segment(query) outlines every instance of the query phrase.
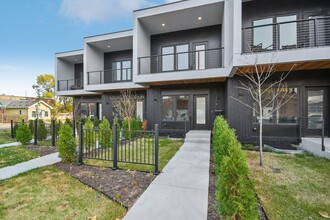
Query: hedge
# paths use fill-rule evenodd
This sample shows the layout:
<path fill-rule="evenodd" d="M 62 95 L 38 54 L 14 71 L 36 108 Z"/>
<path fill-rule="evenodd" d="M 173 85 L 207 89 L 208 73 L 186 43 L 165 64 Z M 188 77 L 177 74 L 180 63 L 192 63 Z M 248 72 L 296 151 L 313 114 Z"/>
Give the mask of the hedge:
<path fill-rule="evenodd" d="M 229 127 L 228 123 L 222 116 L 218 116 L 214 123 L 212 144 L 213 146 L 216 174 L 218 180 L 217 184 L 216 195 L 219 213 L 222 219 L 259 219 L 259 215 L 257 209 L 257 199 L 255 195 L 255 192 L 251 183 L 248 179 L 248 170 L 245 153 L 241 149 L 241 145 L 236 138 L 235 131 Z"/>

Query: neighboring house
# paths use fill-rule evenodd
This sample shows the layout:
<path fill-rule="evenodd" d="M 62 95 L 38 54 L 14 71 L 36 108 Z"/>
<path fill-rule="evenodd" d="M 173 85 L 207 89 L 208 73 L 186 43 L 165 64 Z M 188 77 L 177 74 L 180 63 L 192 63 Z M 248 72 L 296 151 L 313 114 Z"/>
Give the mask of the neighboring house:
<path fill-rule="evenodd" d="M 161 134 L 181 137 L 186 129 L 211 129 L 216 115 L 223 114 L 235 130 L 241 142 L 250 143 L 258 140 L 258 120 L 264 120 L 264 142 L 274 142 L 297 143 L 302 136 L 307 136 L 319 131 L 322 116 L 325 120 L 325 133 L 328 137 L 330 130 L 330 110 L 329 106 L 330 86 L 330 1 L 326 0 L 275 0 L 188 0 L 134 11 L 133 29 L 129 30 L 84 38 L 84 49 L 56 54 L 56 95 L 74 97 L 75 113 L 83 116 L 100 117 L 104 116 L 111 120 L 115 114 L 112 101 L 121 89 L 132 89 L 143 97 L 143 101 L 137 105 L 137 110 L 148 122 L 148 128 L 152 129 L 155 123 L 159 124 Z M 236 75 L 237 71 L 251 68 L 255 65 L 268 65 L 272 60 L 272 56 L 276 59 L 278 72 L 289 71 L 295 63 L 295 68 L 286 81 L 293 95 L 292 99 L 271 117 L 261 119 L 253 112 L 236 101 L 231 97 L 252 101 L 249 95 L 237 89 L 240 77 Z"/>
<path fill-rule="evenodd" d="M 51 115 L 52 107 L 43 101 L 25 100 L 18 100 L 0 99 L 0 103 L 5 106 L 4 111 L 4 122 L 8 123 L 12 120 L 15 121 L 19 121 L 20 119 L 24 119 L 25 121 L 38 119 L 37 118 L 45 120 L 51 120 Z"/>

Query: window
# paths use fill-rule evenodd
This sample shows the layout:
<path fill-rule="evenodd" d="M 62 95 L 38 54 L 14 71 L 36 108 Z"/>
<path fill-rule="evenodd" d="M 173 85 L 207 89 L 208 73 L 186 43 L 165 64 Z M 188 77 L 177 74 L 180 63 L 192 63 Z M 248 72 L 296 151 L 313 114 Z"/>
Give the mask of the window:
<path fill-rule="evenodd" d="M 96 104 L 98 103 L 81 103 L 81 117 L 83 118 L 90 117 L 92 120 L 96 115 L 97 117 Z"/>
<path fill-rule="evenodd" d="M 20 116 L 22 113 L 22 111 L 20 109 L 19 112 Z"/>
<path fill-rule="evenodd" d="M 256 20 L 253 22 L 253 26 L 260 26 L 262 27 L 258 27 L 254 28 L 253 41 L 254 42 L 251 49 L 256 49 L 256 47 L 263 49 L 273 49 L 273 26 L 268 24 L 272 24 L 273 22 L 273 18 L 268 18 L 264 19 Z M 261 26 L 262 25 L 268 25 L 266 26 Z"/>
<path fill-rule="evenodd" d="M 136 116 L 140 118 L 142 121 L 143 119 L 143 101 L 138 101 L 136 104 Z"/>
<path fill-rule="evenodd" d="M 116 81 L 128 81 L 132 80 L 131 77 L 131 62 L 130 60 L 128 61 L 123 61 L 113 62 L 112 64 L 112 68 L 113 80 Z"/>
<path fill-rule="evenodd" d="M 35 118 L 36 118 L 36 111 L 32 111 L 32 117 Z"/>
<path fill-rule="evenodd" d="M 279 48 L 281 49 L 285 49 L 296 48 L 297 46 L 297 24 L 296 22 L 293 22 L 289 23 L 279 24 Z M 277 17 L 276 20 L 277 23 L 294 21 L 298 20 L 296 15 L 293 15 L 289 16 L 285 16 Z"/>
<path fill-rule="evenodd" d="M 45 111 L 45 117 L 49 117 L 49 115 L 48 111 Z"/>
<path fill-rule="evenodd" d="M 206 45 L 202 44 L 203 45 L 196 45 L 195 48 L 195 69 L 198 70 L 205 69 L 205 62 L 206 64 L 205 59 L 206 58 L 205 55 Z"/>
<path fill-rule="evenodd" d="M 298 102 L 297 98 L 297 88 L 287 88 L 287 91 L 282 91 L 276 98 L 274 93 L 274 89 L 269 89 L 268 91 L 264 92 L 262 106 L 263 104 L 263 123 L 275 123 L 279 124 L 290 123 L 297 123 L 297 114 L 298 116 L 297 106 Z M 260 120 L 259 114 L 253 111 L 253 121 L 258 124 Z M 275 111 L 273 111 L 277 106 L 278 103 L 282 103 L 281 107 Z M 258 108 L 257 102 L 254 102 L 254 108 Z"/>
<path fill-rule="evenodd" d="M 183 95 L 181 96 L 163 96 L 162 99 L 162 120 L 165 121 L 188 121 L 189 119 L 189 96 L 185 96 Z"/>
<path fill-rule="evenodd" d="M 185 70 L 189 69 L 189 45 L 187 44 L 181 44 L 183 45 L 170 46 L 162 47 L 162 71 L 164 72 L 168 71 L 181 70 Z"/>

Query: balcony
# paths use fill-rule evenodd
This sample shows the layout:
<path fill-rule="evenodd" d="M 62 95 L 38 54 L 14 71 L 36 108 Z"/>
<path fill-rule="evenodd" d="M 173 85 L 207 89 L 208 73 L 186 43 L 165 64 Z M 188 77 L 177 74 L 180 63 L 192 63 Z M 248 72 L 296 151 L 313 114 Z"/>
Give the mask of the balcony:
<path fill-rule="evenodd" d="M 223 68 L 223 54 L 224 48 L 215 48 L 211 49 L 204 49 L 184 52 L 174 53 L 167 53 L 160 55 L 156 55 L 141 57 L 138 58 L 138 75 L 152 74 L 173 72 L 186 71 L 192 71 L 205 70 L 210 69 Z"/>
<path fill-rule="evenodd" d="M 57 90 L 59 91 L 63 91 L 78 90 L 82 90 L 83 88 L 83 79 L 72 79 L 68 80 L 60 80 L 58 81 Z"/>
<path fill-rule="evenodd" d="M 267 22 L 267 19 L 260 20 L 261 25 L 257 25 L 243 28 L 242 31 L 243 46 L 242 51 L 244 53 L 256 53 L 278 51 L 290 50 L 307 48 L 326 47 L 330 46 L 330 17 L 317 17 L 310 19 L 298 20 L 292 19 L 291 21 L 279 22 L 275 23 Z"/>
<path fill-rule="evenodd" d="M 96 85 L 113 83 L 117 83 L 132 82 L 132 68 L 123 68 L 121 69 L 114 69 L 98 71 L 93 71 L 87 72 L 87 85 Z"/>

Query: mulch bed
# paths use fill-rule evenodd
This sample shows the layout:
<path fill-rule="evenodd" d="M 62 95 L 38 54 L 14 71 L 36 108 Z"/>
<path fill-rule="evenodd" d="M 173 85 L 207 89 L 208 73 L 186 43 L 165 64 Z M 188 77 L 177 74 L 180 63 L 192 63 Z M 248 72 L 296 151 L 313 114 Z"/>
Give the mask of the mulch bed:
<path fill-rule="evenodd" d="M 128 209 L 131 208 L 136 201 L 142 194 L 147 188 L 150 184 L 156 177 L 151 173 L 135 171 L 119 170 L 111 170 L 111 168 L 100 167 L 81 165 L 81 166 L 74 164 L 65 164 L 59 163 L 54 166 L 68 173 L 82 182 L 87 185 L 91 187 L 104 194 L 110 198 L 121 204 Z"/>
<path fill-rule="evenodd" d="M 211 150 L 210 161 L 209 180 L 209 186 L 208 205 L 208 220 L 216 220 L 220 219 L 218 214 L 216 200 L 215 195 L 216 189 L 216 185 L 217 179 L 215 173 L 215 167 L 213 154 L 213 150 Z"/>
<path fill-rule="evenodd" d="M 58 148 L 55 146 L 41 146 L 30 145 L 26 146 L 27 148 L 37 152 L 40 156 L 43 156 L 58 152 Z"/>

